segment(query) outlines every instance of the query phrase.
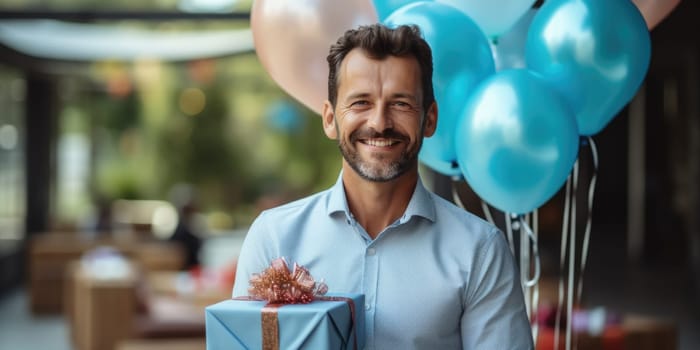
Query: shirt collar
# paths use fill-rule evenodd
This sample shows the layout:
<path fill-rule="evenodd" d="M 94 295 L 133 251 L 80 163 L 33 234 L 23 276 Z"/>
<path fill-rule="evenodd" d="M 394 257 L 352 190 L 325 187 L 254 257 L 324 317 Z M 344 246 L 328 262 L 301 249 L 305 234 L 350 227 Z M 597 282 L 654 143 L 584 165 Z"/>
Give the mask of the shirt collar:
<path fill-rule="evenodd" d="M 434 222 L 436 217 L 435 208 L 431 195 L 423 185 L 419 176 L 416 187 L 404 214 L 399 221 L 404 222 L 415 216 L 423 217 Z M 338 212 L 343 212 L 348 219 L 352 218 L 348 205 L 342 179 L 342 171 L 334 185 L 330 190 L 330 194 L 327 207 L 327 214 L 331 215 Z"/>

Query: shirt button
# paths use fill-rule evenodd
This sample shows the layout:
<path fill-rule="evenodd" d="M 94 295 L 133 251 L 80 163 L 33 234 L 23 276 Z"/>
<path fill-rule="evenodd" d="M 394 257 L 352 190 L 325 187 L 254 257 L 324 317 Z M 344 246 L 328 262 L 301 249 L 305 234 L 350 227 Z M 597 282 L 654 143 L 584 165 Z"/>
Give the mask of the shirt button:
<path fill-rule="evenodd" d="M 371 256 L 375 255 L 376 251 L 374 248 L 368 248 L 367 251 L 367 255 Z"/>
<path fill-rule="evenodd" d="M 371 309 L 371 305 L 369 304 L 365 304 L 365 310 L 368 311 Z"/>

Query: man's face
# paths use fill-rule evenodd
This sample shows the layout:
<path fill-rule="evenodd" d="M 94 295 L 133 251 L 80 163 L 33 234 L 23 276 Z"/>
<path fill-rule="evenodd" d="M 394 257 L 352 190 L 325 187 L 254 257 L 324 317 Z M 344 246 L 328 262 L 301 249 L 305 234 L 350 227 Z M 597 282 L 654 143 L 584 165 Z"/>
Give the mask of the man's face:
<path fill-rule="evenodd" d="M 396 178 L 410 169 L 416 168 L 418 154 L 424 136 L 430 136 L 434 133 L 437 114 L 437 109 L 434 103 L 427 112 L 422 109 L 422 92 L 419 65 L 414 58 L 389 56 L 381 61 L 367 57 L 361 49 L 351 50 L 343 61 L 338 72 L 339 84 L 335 109 L 328 100 L 324 106 L 324 129 L 329 137 L 338 139 L 341 152 L 348 165 L 363 178 L 372 181 L 388 181 Z"/>

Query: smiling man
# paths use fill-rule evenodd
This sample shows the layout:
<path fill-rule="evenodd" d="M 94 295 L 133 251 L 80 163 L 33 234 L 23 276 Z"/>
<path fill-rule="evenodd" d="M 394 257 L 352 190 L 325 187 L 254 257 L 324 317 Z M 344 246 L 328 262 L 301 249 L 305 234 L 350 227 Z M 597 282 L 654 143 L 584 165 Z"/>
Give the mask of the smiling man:
<path fill-rule="evenodd" d="M 426 190 L 418 176 L 418 154 L 424 137 L 430 137 L 435 131 L 438 111 L 432 89 L 432 61 L 430 49 L 417 27 L 403 26 L 393 29 L 377 24 L 347 31 L 331 48 L 329 55 L 329 99 L 324 103 L 322 119 L 326 136 L 337 141 L 343 157 L 342 170 L 337 183 L 328 190 L 262 213 L 251 226 L 241 251 L 233 294 L 237 296 L 247 295 L 249 276 L 265 269 L 273 259 L 282 256 L 306 266 L 315 277 L 324 278 L 331 292 L 361 293 L 365 295 L 366 349 L 532 349 L 533 343 L 515 263 L 502 233 L 496 228 Z"/>

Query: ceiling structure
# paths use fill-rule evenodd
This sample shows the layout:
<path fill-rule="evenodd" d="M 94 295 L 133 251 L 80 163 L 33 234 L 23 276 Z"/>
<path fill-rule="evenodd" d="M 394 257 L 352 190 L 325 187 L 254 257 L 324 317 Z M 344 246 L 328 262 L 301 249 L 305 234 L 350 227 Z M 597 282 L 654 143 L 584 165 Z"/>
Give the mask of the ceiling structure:
<path fill-rule="evenodd" d="M 44 10 L 12 10 L 0 9 L 0 61 L 26 70 L 51 71 L 56 67 L 104 60 L 133 61 L 145 59 L 178 62 L 230 56 L 254 51 L 252 31 L 247 23 L 250 17 L 249 12 L 194 12 L 149 10 L 143 11 L 104 10 L 84 11 Z M 157 24 L 167 22 L 190 21 L 195 25 L 169 25 L 166 30 Z M 212 29 L 211 22 L 225 24 Z M 119 22 L 130 21 L 131 26 Z M 135 26 L 134 23 L 152 24 Z"/>

